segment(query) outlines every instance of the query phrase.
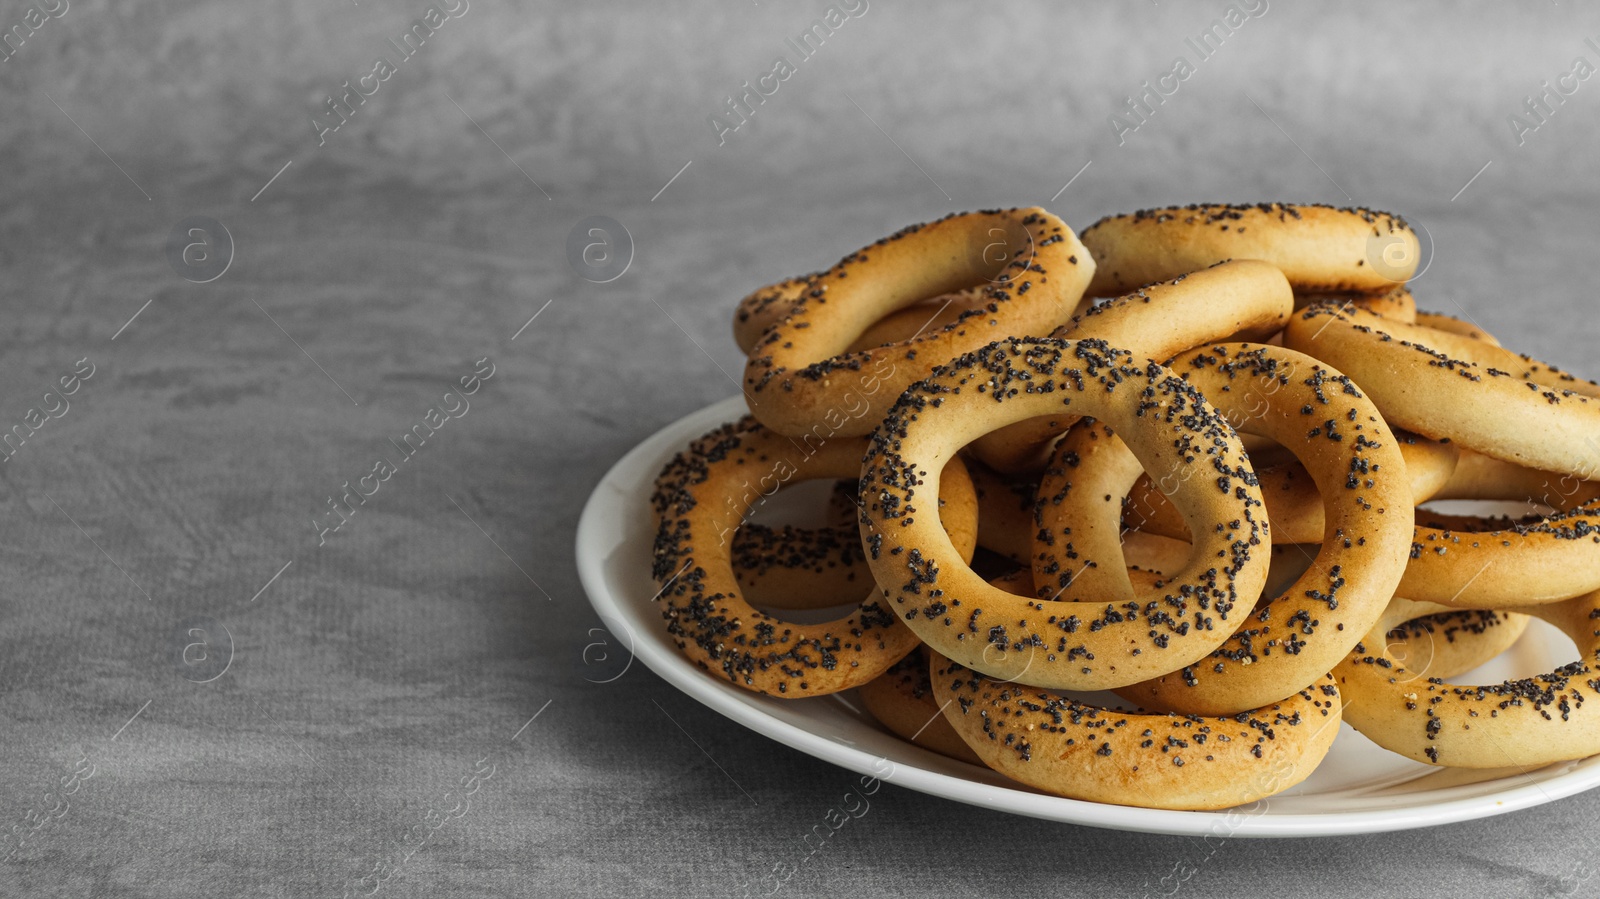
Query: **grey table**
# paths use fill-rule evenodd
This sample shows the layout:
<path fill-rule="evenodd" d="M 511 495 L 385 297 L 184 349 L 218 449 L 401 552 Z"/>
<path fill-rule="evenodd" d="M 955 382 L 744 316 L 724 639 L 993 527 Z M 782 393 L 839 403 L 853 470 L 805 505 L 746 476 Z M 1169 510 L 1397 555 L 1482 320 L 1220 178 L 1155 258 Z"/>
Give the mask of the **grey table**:
<path fill-rule="evenodd" d="M 387 1 L 59 3 L 0 9 L 12 39 L 0 64 L 0 250 L 7 314 L 0 328 L 0 427 L 13 436 L 0 467 L 0 894 L 9 896 L 736 895 L 805 855 L 803 839 L 852 776 L 720 719 L 638 666 L 603 685 L 572 557 L 573 528 L 587 492 L 613 460 L 664 423 L 734 392 L 730 306 L 753 285 L 818 267 L 898 226 L 960 209 L 1045 202 L 1077 224 L 1136 206 L 1211 199 L 1352 201 L 1405 212 L 1429 230 L 1434 256 L 1417 288 L 1426 305 L 1471 316 L 1514 346 L 1596 376 L 1592 243 L 1600 185 L 1592 163 L 1600 89 L 1571 74 L 1578 56 L 1599 62 L 1600 11 L 1573 4 L 1358 6 L 1335 15 L 1284 3 L 1226 4 L 1128 4 L 1118 8 L 857 2 L 829 17 L 824 4 L 548 5 Z M 782 888 L 793 895 L 1146 895 L 1179 861 L 1196 867 L 1181 895 L 1593 895 L 1595 794 L 1488 820 L 1393 835 L 1289 842 L 1221 842 L 1115 833 L 999 815 L 888 786 Z M 607 215 L 629 231 L 632 264 L 611 282 L 568 258 L 568 235 L 588 215 Z M 1188 69 L 1140 114 L 1127 101 L 1171 74 L 1180 55 Z M 774 88 L 735 129 L 746 83 Z M 1535 116 L 1543 82 L 1573 88 Z"/>

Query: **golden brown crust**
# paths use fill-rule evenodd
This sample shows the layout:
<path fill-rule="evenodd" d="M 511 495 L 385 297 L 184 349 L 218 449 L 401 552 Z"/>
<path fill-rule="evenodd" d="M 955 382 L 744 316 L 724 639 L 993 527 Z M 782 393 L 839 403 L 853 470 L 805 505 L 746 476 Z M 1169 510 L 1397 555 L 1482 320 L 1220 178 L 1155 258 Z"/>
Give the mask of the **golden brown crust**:
<path fill-rule="evenodd" d="M 1321 493 L 1301 463 L 1291 460 L 1264 467 L 1256 466 L 1275 544 L 1319 544 L 1323 539 L 1324 511 Z M 1426 502 L 1444 488 L 1454 473 L 1458 452 L 1453 444 L 1438 442 L 1403 432 L 1396 432 L 1395 436 L 1404 457 L 1414 503 Z M 1187 528 L 1168 498 L 1148 476 L 1142 476 L 1130 491 L 1124 510 L 1124 525 L 1175 539 L 1187 539 Z"/>
<path fill-rule="evenodd" d="M 991 675 L 1064 689 L 1105 689 L 1137 682 L 1199 659 L 1218 645 L 1262 588 L 1269 557 L 1259 497 L 1236 434 L 1192 386 L 1153 361 L 1135 365 L 1132 355 L 1099 342 L 1046 339 L 1002 341 L 953 360 L 905 393 L 874 434 L 863 464 L 864 538 L 871 567 L 885 598 L 930 647 Z M 1013 422 L 1057 411 L 1093 416 L 1117 428 L 1142 462 L 1158 471 L 1198 465 L 1210 473 L 1178 493 L 1178 503 L 1200 533 L 1189 565 L 1173 576 L 1167 593 L 1113 609 L 1101 595 L 1059 590 L 1057 600 L 1025 600 L 991 587 L 960 561 L 934 523 L 918 514 L 921 497 L 938 481 L 929 477 L 975 436 Z M 986 654 L 994 645 L 1006 648 L 1003 660 Z"/>
<path fill-rule="evenodd" d="M 1295 299 L 1295 310 L 1299 311 L 1311 305 L 1326 303 L 1341 307 L 1349 306 L 1366 310 L 1400 322 L 1413 323 L 1418 320 L 1419 313 L 1415 299 L 1408 288 L 1402 286 L 1382 294 L 1347 293 L 1343 294 L 1297 293 Z"/>
<path fill-rule="evenodd" d="M 1560 511 L 1566 511 L 1600 498 L 1600 481 L 1585 479 L 1576 475 L 1545 471 L 1521 466 L 1468 450 L 1463 450 L 1451 476 L 1433 498 L 1441 500 L 1467 499 L 1524 502 Z"/>
<path fill-rule="evenodd" d="M 1147 210 L 1104 218 L 1083 231 L 1082 238 L 1099 265 L 1089 291 L 1093 296 L 1109 296 L 1204 268 L 1225 259 L 1259 259 L 1279 267 L 1298 293 L 1387 293 L 1409 280 L 1420 260 L 1420 246 L 1414 231 L 1398 216 L 1361 208 L 1340 208 L 1315 204 L 1264 203 L 1251 205 L 1203 204 Z"/>
<path fill-rule="evenodd" d="M 1445 611 L 1440 606 L 1397 599 L 1375 629 L 1333 672 L 1346 701 L 1345 718 L 1352 726 L 1383 747 L 1422 762 L 1441 766 L 1470 768 L 1531 767 L 1600 754 L 1600 705 L 1596 666 L 1600 664 L 1600 593 L 1592 593 L 1559 603 L 1525 610 L 1563 630 L 1577 645 L 1581 660 L 1536 676 L 1487 685 L 1457 685 L 1409 668 L 1389 653 L 1384 636 L 1399 623 L 1422 615 Z"/>
<path fill-rule="evenodd" d="M 1384 611 L 1407 565 L 1405 539 L 1412 527 L 1410 488 L 1400 447 L 1374 407 L 1350 379 L 1307 356 L 1279 347 L 1224 343 L 1180 354 L 1171 367 L 1212 401 L 1233 426 L 1277 441 L 1306 465 L 1321 497 L 1325 522 L 1315 541 L 1322 544 L 1309 568 L 1280 596 L 1267 598 L 1237 625 L 1227 641 L 1203 660 L 1118 690 L 1118 694 L 1145 707 L 1210 715 L 1233 714 L 1282 700 L 1315 681 L 1342 658 Z M 1088 445 L 1079 435 L 1095 435 L 1099 429 L 1080 426 L 1063 441 L 1040 487 L 1035 545 L 1035 578 L 1045 590 L 1054 586 L 1041 575 L 1050 571 L 1085 590 L 1107 589 L 1131 595 L 1116 543 L 1122 499 L 1144 467 L 1109 433 Z M 1159 489 L 1174 494 L 1215 474 L 1205 466 L 1187 466 L 1158 478 Z"/>
<path fill-rule="evenodd" d="M 791 312 L 811 282 L 820 272 L 789 278 L 760 288 L 743 298 L 737 305 L 733 323 L 733 333 L 736 345 L 747 355 L 762 336 Z"/>
<path fill-rule="evenodd" d="M 790 698 L 822 695 L 856 687 L 882 673 L 917 645 L 917 637 L 880 601 L 870 596 L 848 617 L 819 624 L 794 624 L 759 612 L 743 598 L 732 569 L 732 536 L 756 499 L 793 480 L 845 477 L 858 470 L 864 443 L 859 440 L 833 440 L 811 449 L 767 430 L 748 417 L 703 435 L 664 467 L 651 502 L 658 514 L 653 570 L 668 631 L 680 651 L 702 668 L 746 689 Z M 931 517 L 937 526 L 941 511 L 947 513 L 953 556 L 970 558 L 976 542 L 976 498 L 959 460 L 953 460 L 940 477 L 941 488 Z"/>
<path fill-rule="evenodd" d="M 939 330 L 955 321 L 968 311 L 982 307 L 989 300 L 981 287 L 972 287 L 929 299 L 890 313 L 871 325 L 846 349 L 847 353 L 884 346 L 912 339 L 922 333 Z M 812 280 L 823 273 L 813 273 L 773 284 L 754 292 L 740 302 L 734 323 L 735 344 L 747 355 L 753 350 L 762 336 L 791 312 Z"/>
<path fill-rule="evenodd" d="M 1308 777 L 1329 749 L 1340 724 L 1340 695 L 1329 677 L 1273 706 L 1227 717 L 1127 712 L 1096 707 L 1037 688 L 997 681 L 934 654 L 932 677 L 935 697 L 954 729 L 988 766 L 1020 782 L 1068 798 L 1150 808 L 1217 809 L 1241 805 L 1286 789 Z"/>
<path fill-rule="evenodd" d="M 1555 602 L 1600 589 L 1600 500 L 1547 516 L 1536 515 L 1518 519 L 1450 515 L 1417 509 L 1410 561 L 1397 592 L 1407 598 L 1455 607 L 1517 609 Z"/>
<path fill-rule="evenodd" d="M 1264 341 L 1281 331 L 1292 313 L 1293 297 L 1288 283 L 1276 267 L 1254 260 L 1231 260 L 1179 276 L 1167 282 L 1144 287 L 1097 306 L 1073 318 L 1052 336 L 1067 339 L 1098 339 L 1133 353 L 1137 359 L 1165 360 L 1194 347 L 1226 339 Z M 1069 429 L 1075 418 L 1058 416 L 1019 423 L 984 436 L 973 444 L 972 454 L 1001 472 L 1039 471 L 1048 455 L 1049 444 Z"/>
<path fill-rule="evenodd" d="M 1441 313 L 1417 311 L 1413 319 L 1415 324 L 1436 330 L 1443 331 L 1483 342 L 1495 347 L 1503 345 L 1498 339 L 1472 322 Z"/>
<path fill-rule="evenodd" d="M 1392 425 L 1520 465 L 1587 477 L 1600 468 L 1600 401 L 1594 398 L 1600 386 L 1469 337 L 1391 321 L 1360 309 L 1343 309 L 1323 304 L 1295 314 L 1285 332 L 1285 345 L 1323 360 L 1351 376 L 1372 397 Z"/>
<path fill-rule="evenodd" d="M 1393 626 L 1384 635 L 1387 656 L 1419 676 L 1435 678 L 1450 678 L 1467 672 L 1491 660 L 1511 647 L 1525 631 L 1530 619 L 1527 615 L 1513 612 L 1473 609 L 1438 613 L 1410 619 Z"/>
<path fill-rule="evenodd" d="M 1067 224 L 1040 208 L 963 213 L 904 230 L 846 257 L 830 270 L 810 280 L 799 302 L 758 340 L 747 361 L 743 384 L 753 415 L 778 433 L 799 436 L 828 421 L 832 436 L 856 436 L 868 433 L 900 392 L 928 374 L 943 360 L 1010 335 L 1050 333 L 1073 313 L 1094 270 L 1094 262 Z M 982 284 L 987 302 L 942 328 L 903 343 L 846 354 L 846 350 L 877 320 L 917 301 Z M 841 409 L 857 410 L 845 415 L 829 415 Z"/>

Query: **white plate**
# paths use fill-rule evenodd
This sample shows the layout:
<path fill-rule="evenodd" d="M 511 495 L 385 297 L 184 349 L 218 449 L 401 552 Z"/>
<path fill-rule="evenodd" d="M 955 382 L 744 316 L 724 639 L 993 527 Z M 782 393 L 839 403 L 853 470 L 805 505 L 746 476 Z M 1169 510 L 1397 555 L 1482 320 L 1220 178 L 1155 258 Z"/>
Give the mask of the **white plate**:
<path fill-rule="evenodd" d="M 1223 834 L 1253 837 L 1295 837 L 1383 832 L 1462 821 L 1539 805 L 1600 784 L 1600 756 L 1530 770 L 1469 771 L 1433 768 L 1390 753 L 1344 725 L 1325 760 L 1309 779 L 1289 791 L 1242 809 L 1222 812 L 1168 811 L 1100 804 L 1040 794 L 986 769 L 954 761 L 905 742 L 881 728 L 860 707 L 853 693 L 801 700 L 781 700 L 749 692 L 700 671 L 679 654 L 666 635 L 663 619 L 652 600 L 658 590 L 649 573 L 653 532 L 647 499 L 661 466 L 692 439 L 745 413 L 744 401 L 738 396 L 691 414 L 654 434 L 617 462 L 592 493 L 577 528 L 576 553 L 580 579 L 603 623 L 640 661 L 678 689 L 734 721 L 793 748 L 851 770 L 929 794 L 1005 812 L 1112 829 L 1185 835 Z M 1515 648 L 1491 664 L 1454 680 L 1464 683 L 1486 683 L 1552 669 L 1576 658 L 1574 646 L 1555 629 L 1535 620 Z"/>

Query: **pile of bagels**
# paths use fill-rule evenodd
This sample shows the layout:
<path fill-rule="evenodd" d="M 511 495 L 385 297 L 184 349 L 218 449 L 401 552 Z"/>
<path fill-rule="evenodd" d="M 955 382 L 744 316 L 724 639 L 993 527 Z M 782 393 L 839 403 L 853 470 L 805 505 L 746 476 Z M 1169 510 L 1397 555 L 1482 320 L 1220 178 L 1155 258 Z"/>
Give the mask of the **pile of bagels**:
<path fill-rule="evenodd" d="M 1301 783 L 1325 757 L 1343 721 L 1387 750 L 1436 767 L 1527 769 L 1600 752 L 1600 385 L 1513 352 L 1467 320 L 1419 311 L 1408 288 L 1424 249 L 1401 217 L 1361 208 L 1266 203 L 1175 207 L 1106 217 L 1080 233 L 1043 208 L 974 211 L 907 228 L 848 255 L 830 269 L 760 288 L 738 304 L 733 333 L 748 357 L 742 383 L 750 414 L 697 438 L 666 465 L 655 483 L 653 569 L 668 635 L 684 655 L 711 676 L 772 697 L 801 699 L 852 690 L 883 727 L 922 747 L 1062 797 L 1151 808 L 1216 809 L 1246 804 Z M 1580 661 L 1532 677 L 1485 685 L 1449 682 L 1511 647 L 1534 616 L 1571 637 Z M 817 527 L 753 523 L 750 514 L 782 488 L 817 479 L 836 482 Z M 1422 506 L 1450 499 L 1518 503 L 1511 516 L 1444 515 Z"/>

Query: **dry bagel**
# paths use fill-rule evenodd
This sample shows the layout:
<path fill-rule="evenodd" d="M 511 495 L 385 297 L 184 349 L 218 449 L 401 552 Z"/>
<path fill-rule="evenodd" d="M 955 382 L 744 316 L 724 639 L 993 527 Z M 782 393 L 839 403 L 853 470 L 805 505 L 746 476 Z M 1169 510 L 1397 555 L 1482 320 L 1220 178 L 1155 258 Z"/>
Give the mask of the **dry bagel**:
<path fill-rule="evenodd" d="M 1105 689 L 1144 680 L 1202 658 L 1225 639 L 1238 617 L 1258 595 L 1267 574 L 1268 548 L 1259 494 L 1235 432 L 1192 386 L 1153 361 L 1135 365 L 1132 355 L 1097 342 L 1044 339 L 1005 340 L 950 361 L 904 394 L 873 435 L 862 467 L 863 537 L 870 566 L 888 604 L 933 649 L 996 677 L 1022 676 L 1028 683 L 1070 689 Z M 974 437 L 1009 423 L 1057 411 L 1094 417 L 1116 428 L 1144 464 L 1158 470 L 1196 464 L 1212 472 L 1177 494 L 1177 503 L 1199 532 L 1189 565 L 1172 577 L 1168 593 L 1116 607 L 1093 595 L 1048 601 L 1025 600 L 989 585 L 963 564 L 933 518 L 923 513 L 921 498 L 937 486 L 939 469 Z M 986 645 L 1006 645 L 1004 661 L 985 660 Z M 1232 523 L 1214 531 L 1211 522 Z"/>
<path fill-rule="evenodd" d="M 1320 492 L 1325 519 L 1315 560 L 1287 591 L 1256 606 L 1225 643 L 1206 658 L 1116 692 L 1145 707 L 1207 715 L 1234 714 L 1282 700 L 1311 683 L 1338 663 L 1384 612 L 1407 566 L 1406 536 L 1412 529 L 1412 503 L 1405 463 L 1398 444 L 1373 405 L 1348 378 L 1305 355 L 1280 347 L 1226 344 L 1189 351 L 1173 361 L 1172 368 L 1192 383 L 1235 426 L 1281 443 L 1306 465 Z M 1143 469 L 1116 437 L 1080 426 L 1056 450 L 1065 463 L 1051 466 L 1041 484 L 1035 562 L 1035 582 L 1047 590 L 1046 574 L 1093 589 L 1128 590 L 1118 547 L 1106 541 L 1121 526 L 1121 499 Z M 1205 467 L 1169 471 L 1162 488 L 1176 493 L 1192 476 L 1209 476 Z"/>
<path fill-rule="evenodd" d="M 791 697 L 822 695 L 856 687 L 878 676 L 918 645 L 916 637 L 885 604 L 870 595 L 847 617 L 818 624 L 790 623 L 758 611 L 742 597 L 732 566 L 732 537 L 756 499 L 793 480 L 848 477 L 859 470 L 863 440 L 833 440 L 811 450 L 764 428 L 748 417 L 699 437 L 664 468 L 652 501 L 659 514 L 653 567 L 668 631 L 680 651 L 705 670 L 753 691 Z M 970 558 L 976 539 L 976 499 L 962 463 L 955 459 L 943 471 L 932 517 L 936 523 L 942 511 L 953 558 Z"/>
<path fill-rule="evenodd" d="M 1600 386 L 1469 337 L 1388 320 L 1363 310 L 1323 304 L 1295 314 L 1285 332 L 1285 345 L 1323 360 L 1349 375 L 1372 397 L 1392 425 L 1520 465 L 1586 477 L 1600 469 L 1600 402 L 1591 395 L 1600 392 Z"/>
<path fill-rule="evenodd" d="M 1594 685 L 1600 660 L 1600 592 L 1524 610 L 1562 629 L 1577 645 L 1581 660 L 1546 673 L 1490 685 L 1456 685 L 1408 668 L 1387 653 L 1383 636 L 1404 620 L 1445 610 L 1438 606 L 1397 599 L 1372 633 L 1333 673 L 1345 700 L 1345 721 L 1386 749 L 1429 764 L 1466 768 L 1533 767 L 1600 753 L 1600 692 Z"/>
<path fill-rule="evenodd" d="M 1076 799 L 1150 808 L 1217 809 L 1237 806 L 1280 792 L 1306 779 L 1324 757 L 1340 726 L 1340 696 L 1329 677 L 1271 707 L 1220 718 L 1110 710 L 1022 684 L 999 682 L 934 653 L 932 677 L 934 696 L 955 731 L 989 767 L 1031 787 Z"/>
<path fill-rule="evenodd" d="M 960 214 L 906 229 L 850 255 L 828 271 L 810 278 L 799 302 L 758 340 L 746 362 L 744 386 L 752 414 L 772 430 L 794 437 L 826 429 L 821 438 L 869 434 L 899 393 L 924 377 L 947 358 L 1013 334 L 1047 334 L 1071 317 L 1094 270 L 1094 263 L 1068 225 L 1050 213 L 1034 208 Z M 941 329 L 902 343 L 847 353 L 848 348 L 877 320 L 917 301 L 986 283 L 986 305 L 970 310 Z"/>
<path fill-rule="evenodd" d="M 1272 266 L 1255 260 L 1230 260 L 1134 291 L 1077 315 L 1052 336 L 1068 339 L 1097 339 L 1132 352 L 1138 358 L 1162 361 L 1194 347 L 1227 339 L 1263 341 L 1282 330 L 1293 313 L 1293 294 L 1283 274 Z M 1072 425 L 1074 417 L 1055 416 L 1017 423 L 976 440 L 971 451 L 978 458 L 1001 472 L 1038 471 L 1048 456 L 1049 445 Z"/>
<path fill-rule="evenodd" d="M 1298 293 L 1387 293 L 1409 280 L 1420 260 L 1420 243 L 1411 228 L 1399 217 L 1362 208 L 1341 208 L 1317 204 L 1264 203 L 1252 205 L 1204 204 L 1147 210 L 1104 218 L 1084 230 L 1081 237 L 1097 261 L 1097 271 L 1088 291 L 1095 296 L 1109 296 L 1204 268 L 1224 259 L 1259 259 L 1279 267 Z"/>

